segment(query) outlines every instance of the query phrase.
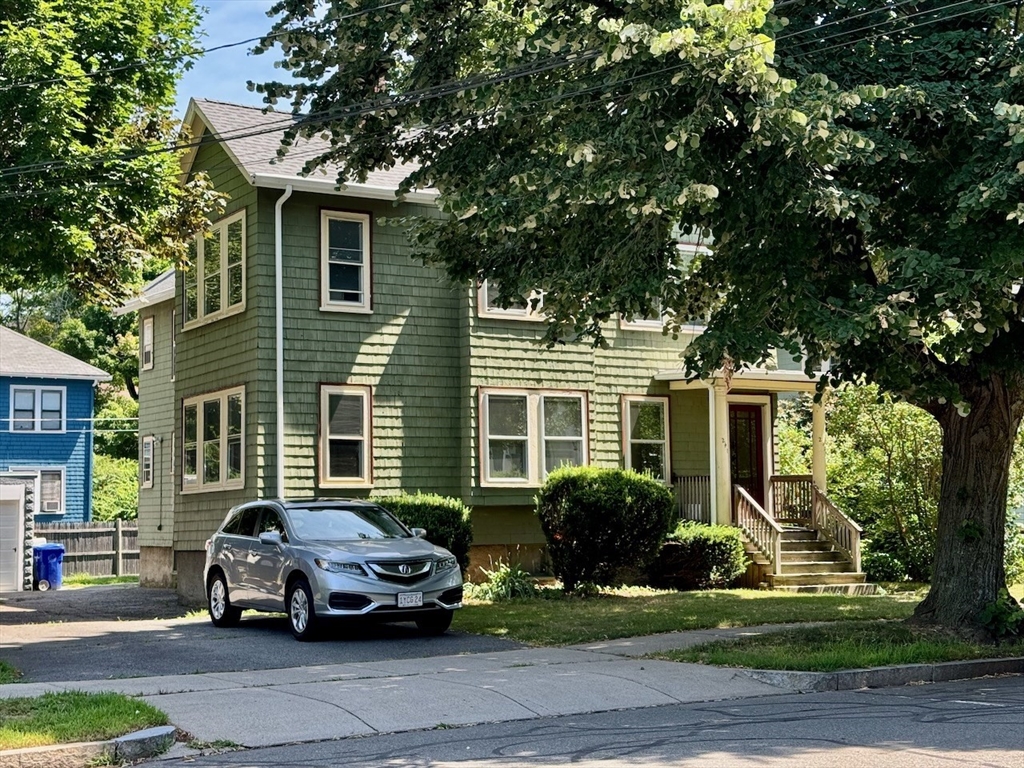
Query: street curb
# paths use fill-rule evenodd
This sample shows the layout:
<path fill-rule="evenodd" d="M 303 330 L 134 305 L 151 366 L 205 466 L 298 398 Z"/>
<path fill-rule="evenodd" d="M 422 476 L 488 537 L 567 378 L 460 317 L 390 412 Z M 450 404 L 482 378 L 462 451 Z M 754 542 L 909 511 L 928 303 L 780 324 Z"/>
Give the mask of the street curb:
<path fill-rule="evenodd" d="M 760 682 L 801 692 L 818 692 L 872 688 L 895 687 L 911 684 L 943 682 L 1006 674 L 1024 674 L 1024 657 L 1011 657 L 1003 659 L 986 659 L 946 662 L 931 664 L 918 664 L 822 672 L 745 669 L 738 671 L 742 674 Z"/>
<path fill-rule="evenodd" d="M 106 741 L 84 742 L 0 751 L 0 768 L 82 768 L 89 765 L 94 765 L 101 759 L 113 764 L 156 756 L 167 750 L 175 741 L 176 730 L 175 726 L 158 726 Z"/>

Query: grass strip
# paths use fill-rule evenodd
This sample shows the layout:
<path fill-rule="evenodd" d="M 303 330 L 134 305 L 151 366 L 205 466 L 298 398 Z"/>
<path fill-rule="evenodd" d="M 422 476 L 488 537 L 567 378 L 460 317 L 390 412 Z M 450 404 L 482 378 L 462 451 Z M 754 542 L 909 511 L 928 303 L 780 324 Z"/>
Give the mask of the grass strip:
<path fill-rule="evenodd" d="M 77 587 L 103 585 L 131 583 L 138 583 L 140 577 L 136 576 L 98 576 L 82 573 L 78 573 L 63 577 L 62 582 L 63 586 Z"/>
<path fill-rule="evenodd" d="M 0 699 L 0 750 L 115 738 L 145 728 L 168 724 L 166 715 L 143 701 L 115 693 L 86 693 L 78 691 L 68 691 L 27 698 Z"/>
<path fill-rule="evenodd" d="M 16 682 L 21 676 L 20 671 L 12 665 L 0 659 L 0 684 L 4 684 Z"/>
<path fill-rule="evenodd" d="M 899 595 L 859 597 L 775 592 L 763 590 L 718 590 L 685 593 L 637 588 L 604 589 L 592 598 L 566 597 L 556 588 L 541 589 L 539 597 L 497 602 L 467 600 L 455 618 L 455 628 L 462 631 L 503 637 L 534 645 L 564 645 L 684 630 L 748 626 L 761 624 L 908 618 L 921 597 L 919 593 Z"/>
<path fill-rule="evenodd" d="M 975 644 L 928 628 L 909 626 L 901 622 L 849 622 L 817 627 L 803 627 L 733 640 L 717 641 L 687 648 L 655 654 L 651 657 L 676 661 L 701 663 L 721 666 L 779 670 L 829 672 L 847 669 L 1017 656 L 1024 656 L 1024 640 L 996 645 Z"/>

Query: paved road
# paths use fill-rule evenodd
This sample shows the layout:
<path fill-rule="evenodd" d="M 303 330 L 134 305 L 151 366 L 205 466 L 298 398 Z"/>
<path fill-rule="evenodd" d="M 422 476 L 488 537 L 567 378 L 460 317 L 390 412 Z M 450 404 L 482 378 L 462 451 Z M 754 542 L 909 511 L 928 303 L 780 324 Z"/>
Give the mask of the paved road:
<path fill-rule="evenodd" d="M 847 768 L 1022 768 L 1024 764 L 1024 678 L 1013 677 L 888 689 L 805 695 L 788 695 L 493 724 L 258 749 L 162 761 L 169 768 L 186 762 L 190 768 L 277 766 L 387 768 L 545 768 L 573 764 L 586 768 L 611 766 L 741 768 L 818 768 L 826 765 Z"/>
<path fill-rule="evenodd" d="M 519 648 L 518 644 L 494 638 L 460 633 L 456 629 L 441 637 L 421 637 L 412 624 L 365 626 L 355 631 L 339 631 L 318 643 L 299 643 L 292 638 L 284 617 L 246 616 L 238 628 L 217 630 L 206 618 L 181 618 L 185 612 L 172 591 L 120 586 L 5 595 L 0 600 L 0 657 L 23 672 L 22 682 L 67 681 L 239 671 L 483 653 Z"/>

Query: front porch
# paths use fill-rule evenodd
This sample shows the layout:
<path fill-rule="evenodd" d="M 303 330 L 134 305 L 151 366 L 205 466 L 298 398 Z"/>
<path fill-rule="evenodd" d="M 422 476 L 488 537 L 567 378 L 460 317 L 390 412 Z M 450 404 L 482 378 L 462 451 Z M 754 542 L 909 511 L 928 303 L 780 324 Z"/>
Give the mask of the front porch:
<path fill-rule="evenodd" d="M 816 381 L 796 371 L 744 371 L 727 380 L 686 381 L 680 372 L 666 370 L 656 377 L 669 383 L 670 409 L 689 414 L 687 419 L 671 418 L 672 480 L 680 519 L 741 527 L 752 562 L 745 584 L 804 591 L 868 591 L 860 565 L 860 528 L 826 496 L 824 408 L 819 404 L 812 405 L 811 475 L 777 475 L 778 451 L 775 424 L 779 396 L 794 392 L 813 392 Z"/>

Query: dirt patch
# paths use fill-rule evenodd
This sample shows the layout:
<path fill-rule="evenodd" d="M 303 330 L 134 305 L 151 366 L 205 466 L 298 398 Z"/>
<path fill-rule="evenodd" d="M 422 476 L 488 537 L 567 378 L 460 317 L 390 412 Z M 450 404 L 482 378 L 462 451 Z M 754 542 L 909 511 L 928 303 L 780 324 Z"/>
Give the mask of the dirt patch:
<path fill-rule="evenodd" d="M 169 589 L 140 588 L 136 583 L 59 589 L 54 591 L 5 593 L 0 596 L 0 626 L 9 626 L 57 622 L 72 622 L 168 619 L 182 616 L 189 610 L 180 604 L 176 593 Z"/>

